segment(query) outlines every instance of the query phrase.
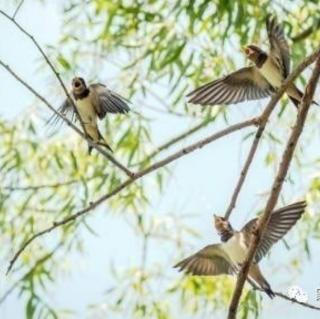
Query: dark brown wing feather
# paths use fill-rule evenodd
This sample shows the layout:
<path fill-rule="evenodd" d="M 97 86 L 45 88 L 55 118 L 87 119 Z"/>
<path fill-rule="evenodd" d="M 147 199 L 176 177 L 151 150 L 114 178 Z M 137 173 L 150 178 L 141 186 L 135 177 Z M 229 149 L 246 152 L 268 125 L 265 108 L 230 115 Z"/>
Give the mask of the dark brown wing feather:
<path fill-rule="evenodd" d="M 71 121 L 73 121 L 73 123 L 76 119 L 76 115 L 73 109 L 72 105 L 68 99 L 65 99 L 61 106 L 57 109 L 58 112 L 64 115 L 71 115 Z M 54 114 L 49 118 L 49 119 L 46 124 L 55 125 L 59 122 L 61 123 L 64 121 L 58 115 Z"/>
<path fill-rule="evenodd" d="M 98 83 L 89 85 L 89 89 L 92 93 L 92 101 L 95 108 L 97 114 L 100 119 L 103 119 L 107 113 L 126 113 L 130 111 L 129 105 L 129 101 L 119 95 L 111 90 L 108 89 L 105 85 Z"/>
<path fill-rule="evenodd" d="M 188 102 L 196 104 L 204 105 L 233 104 L 248 100 L 255 100 L 270 96 L 272 94 L 273 90 L 269 83 L 263 78 L 261 74 L 257 71 L 255 66 L 252 66 L 243 68 L 224 77 L 206 84 L 198 88 L 187 95 L 189 98 Z"/>
<path fill-rule="evenodd" d="M 219 244 L 215 244 L 207 246 L 196 253 L 185 259 L 176 264 L 174 267 L 179 269 L 179 271 L 183 271 L 188 274 L 195 275 L 209 276 L 225 274 L 233 274 L 233 268 L 231 264 L 227 255 L 221 249 Z"/>
<path fill-rule="evenodd" d="M 288 76 L 290 72 L 290 49 L 285 36 L 282 26 L 278 24 L 276 18 L 269 15 L 266 20 L 266 25 L 268 37 L 270 45 L 270 55 L 274 57 L 278 61 L 282 67 L 284 79 Z"/>
<path fill-rule="evenodd" d="M 302 201 L 284 207 L 280 209 L 274 211 L 271 216 L 268 224 L 256 252 L 255 258 L 255 262 L 258 263 L 268 252 L 272 246 L 274 244 L 280 240 L 296 223 L 301 217 L 304 212 L 306 207 L 306 201 Z M 240 231 L 245 232 L 247 241 L 248 239 L 249 241 L 250 235 L 257 225 L 259 219 L 255 218 L 247 223 Z"/>

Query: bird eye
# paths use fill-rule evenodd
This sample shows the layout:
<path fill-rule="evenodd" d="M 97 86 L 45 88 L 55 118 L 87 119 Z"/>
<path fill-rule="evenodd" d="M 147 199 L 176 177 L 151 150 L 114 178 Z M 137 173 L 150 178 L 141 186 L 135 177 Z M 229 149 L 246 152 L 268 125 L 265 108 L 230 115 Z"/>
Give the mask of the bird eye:
<path fill-rule="evenodd" d="M 77 87 L 75 88 L 80 87 L 81 83 L 78 81 L 77 80 L 74 84 L 74 86 Z"/>

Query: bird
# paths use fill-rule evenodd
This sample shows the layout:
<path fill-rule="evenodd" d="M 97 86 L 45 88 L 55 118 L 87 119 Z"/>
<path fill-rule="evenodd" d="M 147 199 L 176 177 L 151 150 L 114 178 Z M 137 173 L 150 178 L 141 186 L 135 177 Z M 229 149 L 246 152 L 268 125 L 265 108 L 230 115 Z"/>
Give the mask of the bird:
<path fill-rule="evenodd" d="M 258 218 L 255 218 L 246 223 L 242 229 L 238 231 L 233 228 L 228 220 L 223 217 L 214 215 L 214 225 L 221 239 L 221 243 L 212 244 L 207 246 L 190 256 L 177 263 L 173 268 L 178 268 L 179 271 L 183 271 L 187 274 L 202 276 L 213 276 L 225 274 L 233 275 L 237 273 L 244 262 L 247 255 L 252 235 L 257 229 L 258 223 Z M 260 260 L 270 251 L 271 247 L 283 237 L 296 223 L 300 219 L 306 208 L 306 201 L 300 201 L 295 203 L 273 211 L 256 251 L 253 262 L 250 267 L 247 280 L 254 287 L 259 287 L 272 299 L 275 295 L 270 285 L 261 272 L 259 265 Z"/>
<path fill-rule="evenodd" d="M 269 44 L 269 52 L 267 53 L 258 46 L 254 44 L 249 44 L 243 49 L 246 56 L 253 64 L 242 68 L 236 71 L 204 85 L 187 94 L 188 102 L 201 105 L 234 104 L 245 101 L 263 99 L 273 94 L 281 85 L 288 76 L 290 72 L 290 49 L 282 27 L 277 21 L 276 17 L 268 15 L 266 19 L 266 27 Z M 287 89 L 286 93 L 295 106 L 298 107 L 303 95 L 293 82 Z"/>
<path fill-rule="evenodd" d="M 104 147 L 112 152 L 111 148 L 104 138 L 99 130 L 97 121 L 106 117 L 107 113 L 128 113 L 130 110 L 129 101 L 118 94 L 107 88 L 104 84 L 98 83 L 94 83 L 87 86 L 85 80 L 81 77 L 74 77 L 72 80 L 72 87 L 71 94 L 79 116 L 84 128 L 86 136 L 95 143 Z M 71 114 L 73 120 L 77 118 L 72 103 L 67 97 L 58 110 L 61 114 L 66 115 L 67 113 Z M 60 119 L 58 115 L 54 115 L 48 122 L 55 122 Z M 88 144 L 88 153 L 91 154 L 93 147 Z"/>

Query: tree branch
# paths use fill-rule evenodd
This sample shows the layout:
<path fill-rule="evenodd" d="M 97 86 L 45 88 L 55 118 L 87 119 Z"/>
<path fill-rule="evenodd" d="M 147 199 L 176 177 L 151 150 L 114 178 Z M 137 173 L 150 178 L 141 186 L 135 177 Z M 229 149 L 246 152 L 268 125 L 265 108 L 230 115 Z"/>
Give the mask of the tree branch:
<path fill-rule="evenodd" d="M 295 42 L 300 42 L 300 41 L 305 39 L 311 35 L 312 33 L 320 28 L 320 19 L 318 19 L 315 23 L 300 33 L 292 37 L 292 41 Z"/>
<path fill-rule="evenodd" d="M 59 112 L 55 110 L 52 106 L 50 108 L 55 114 L 61 118 L 71 127 L 81 135 L 88 143 L 88 144 L 94 148 L 101 154 L 112 162 L 116 166 L 123 171 L 129 176 L 131 177 L 135 174 L 129 170 L 120 163 L 111 155 L 96 144 L 92 142 L 89 138 L 87 133 L 83 122 L 80 116 L 76 106 L 68 91 L 61 78 L 59 74 L 45 53 L 42 48 L 32 35 L 26 31 L 23 27 L 7 14 L 2 10 L 0 10 L 0 14 L 1 14 L 9 20 L 24 34 L 32 41 L 39 51 L 46 62 L 47 63 L 58 80 L 68 100 L 72 106 L 74 112 L 82 127 L 84 134 L 78 129 L 76 129 L 76 126 L 63 115 Z M 19 77 L 11 70 L 9 66 L 1 62 L 1 65 L 17 79 L 21 83 L 25 85 L 28 89 L 45 103 L 48 107 L 49 105 L 48 101 L 46 103 L 44 98 L 40 98 L 40 95 L 33 89 L 24 81 Z"/>
<path fill-rule="evenodd" d="M 291 298 L 288 296 L 280 292 L 275 292 L 274 290 L 274 294 L 278 297 L 292 302 L 308 308 L 316 310 L 320 310 L 320 307 L 304 302 L 299 301 L 295 298 Z M 264 290 L 258 287 L 255 287 L 254 290 L 258 290 L 262 292 L 264 292 Z"/>
<path fill-rule="evenodd" d="M 238 276 L 236 285 L 229 308 L 228 319 L 235 319 L 238 306 L 244 284 L 248 274 L 249 269 L 265 229 L 269 221 L 271 214 L 275 207 L 282 188 L 283 183 L 288 171 L 294 152 L 296 146 L 303 129 L 313 97 L 320 74 L 320 53 L 318 55 L 315 67 L 306 88 L 305 93 L 300 104 L 295 125 L 292 130 L 281 160 L 277 175 L 272 186 L 271 194 L 268 200 L 263 214 L 259 219 L 257 229 L 252 235 L 252 238 L 247 256 Z"/>
<path fill-rule="evenodd" d="M 261 116 L 261 120 L 254 139 L 243 168 L 241 172 L 230 202 L 225 214 L 225 218 L 228 219 L 236 205 L 237 199 L 248 173 L 250 167 L 253 160 L 259 144 L 261 136 L 262 136 L 266 125 L 269 118 L 275 106 L 285 92 L 287 88 L 301 73 L 307 67 L 314 62 L 320 51 L 320 47 L 312 54 L 301 62 L 283 83 L 279 89 L 272 97 L 270 101 Z"/>
<path fill-rule="evenodd" d="M 24 2 L 24 0 L 21 0 L 16 9 L 12 17 L 12 20 L 15 20 L 15 18 L 17 15 Z"/>
<path fill-rule="evenodd" d="M 76 126 L 65 116 L 61 114 L 42 96 L 25 81 L 19 76 L 6 64 L 1 60 L 0 61 L 0 65 L 4 68 L 18 81 L 22 84 L 39 99 L 45 104 L 58 116 L 64 120 L 67 124 L 69 126 L 75 131 L 84 139 L 86 140 L 89 145 L 93 147 L 100 153 L 113 163 L 113 164 L 126 173 L 127 176 L 133 177 L 134 173 L 129 170 L 112 156 L 107 152 L 100 146 L 96 144 L 92 141 Z"/>
<path fill-rule="evenodd" d="M 60 247 L 62 247 L 63 243 L 64 242 L 59 242 L 50 252 L 45 254 L 39 259 L 36 262 L 29 271 L 22 276 L 16 281 L 12 284 L 10 288 L 0 297 L 0 306 L 6 299 L 14 290 L 19 284 L 20 282 L 24 280 L 28 277 L 41 265 L 42 265 L 57 252 Z"/>
<path fill-rule="evenodd" d="M 19 186 L 0 186 L 0 190 L 2 187 L 2 189 L 12 191 L 31 191 L 43 189 L 57 188 L 65 186 L 67 186 L 81 182 L 83 180 L 77 179 L 72 179 L 67 181 L 58 183 L 42 184 L 37 185 Z M 107 174 L 103 175 L 94 175 L 90 177 L 84 179 L 85 182 L 88 182 L 99 177 L 106 177 L 109 175 Z"/>
<path fill-rule="evenodd" d="M 135 174 L 133 177 L 126 180 L 109 193 L 101 197 L 95 201 L 91 202 L 89 206 L 60 221 L 55 222 L 49 227 L 37 233 L 36 233 L 23 243 L 10 262 L 7 271 L 8 275 L 17 259 L 26 248 L 30 244 L 37 238 L 52 231 L 53 230 L 59 227 L 74 221 L 81 216 L 88 213 L 105 201 L 114 196 L 137 180 L 154 171 L 165 166 L 174 161 L 198 149 L 199 149 L 212 142 L 227 135 L 249 126 L 255 125 L 257 122 L 257 118 L 253 118 L 234 125 L 215 133 L 210 136 L 188 146 L 162 160 L 159 161 Z"/>
<path fill-rule="evenodd" d="M 179 134 L 158 147 L 143 159 L 140 163 L 134 164 L 134 166 L 139 165 L 141 165 L 149 161 L 158 155 L 158 154 L 174 145 L 175 144 L 188 137 L 201 129 L 205 127 L 210 123 L 216 118 L 216 115 L 206 119 L 199 124 L 189 129 L 184 132 Z"/>

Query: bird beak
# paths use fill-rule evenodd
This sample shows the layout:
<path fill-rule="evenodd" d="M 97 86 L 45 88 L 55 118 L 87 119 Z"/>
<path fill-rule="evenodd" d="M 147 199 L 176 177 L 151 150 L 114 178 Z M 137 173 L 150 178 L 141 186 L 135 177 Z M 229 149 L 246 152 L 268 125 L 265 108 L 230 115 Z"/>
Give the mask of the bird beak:
<path fill-rule="evenodd" d="M 250 51 L 251 50 L 247 47 L 242 47 L 242 52 L 243 52 L 247 55 L 249 55 Z"/>

